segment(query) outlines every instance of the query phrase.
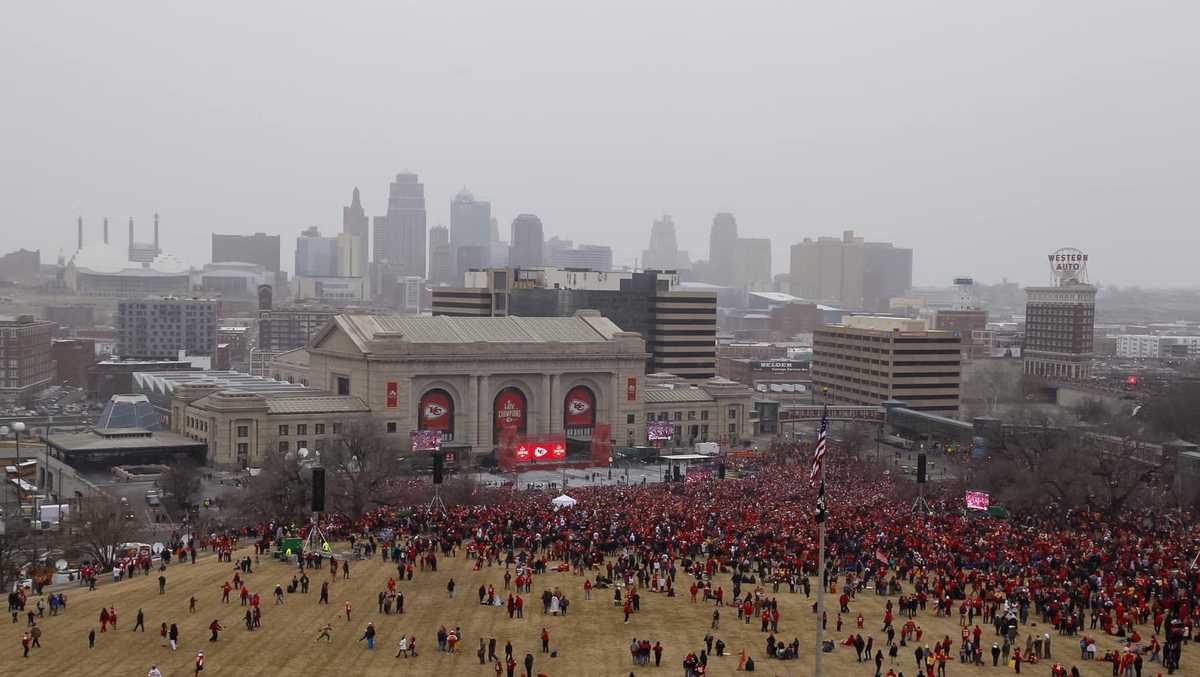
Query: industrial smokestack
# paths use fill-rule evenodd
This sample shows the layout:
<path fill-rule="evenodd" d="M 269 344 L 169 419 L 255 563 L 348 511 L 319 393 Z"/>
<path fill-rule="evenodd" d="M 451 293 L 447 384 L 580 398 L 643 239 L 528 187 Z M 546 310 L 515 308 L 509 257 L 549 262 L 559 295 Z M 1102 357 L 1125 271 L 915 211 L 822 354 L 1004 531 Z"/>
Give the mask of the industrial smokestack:
<path fill-rule="evenodd" d="M 159 248 L 159 217 L 158 213 L 154 213 L 154 246 L 156 255 L 162 251 Z"/>
<path fill-rule="evenodd" d="M 103 221 L 103 243 L 108 245 L 109 241 L 108 219 L 106 216 Z"/>

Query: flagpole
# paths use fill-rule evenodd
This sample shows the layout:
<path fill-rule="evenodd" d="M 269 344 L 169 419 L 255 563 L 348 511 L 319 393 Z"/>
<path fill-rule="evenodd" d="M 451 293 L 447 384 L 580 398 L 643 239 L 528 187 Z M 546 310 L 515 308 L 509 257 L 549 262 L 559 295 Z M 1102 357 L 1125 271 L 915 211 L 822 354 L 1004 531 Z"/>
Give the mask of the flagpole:
<path fill-rule="evenodd" d="M 821 677 L 822 671 L 824 599 L 825 589 L 825 556 L 826 534 L 825 520 L 821 520 L 818 529 L 818 585 L 816 613 L 815 647 L 814 660 L 814 677 Z M 824 492 L 824 482 L 825 470 L 823 462 L 820 471 L 820 492 Z"/>
<path fill-rule="evenodd" d="M 817 503 L 818 535 L 818 584 L 815 631 L 814 672 L 814 677 L 821 677 L 822 672 L 824 615 L 825 575 L 826 559 L 825 555 L 827 511 L 825 505 L 825 464 L 819 456 L 816 460 L 820 463 L 818 470 L 818 492 Z M 827 434 L 827 417 L 828 405 L 826 404 L 822 413 L 821 428 L 818 432 L 818 450 L 813 453 L 822 457 L 825 452 L 819 448 L 822 443 L 821 437 Z"/>

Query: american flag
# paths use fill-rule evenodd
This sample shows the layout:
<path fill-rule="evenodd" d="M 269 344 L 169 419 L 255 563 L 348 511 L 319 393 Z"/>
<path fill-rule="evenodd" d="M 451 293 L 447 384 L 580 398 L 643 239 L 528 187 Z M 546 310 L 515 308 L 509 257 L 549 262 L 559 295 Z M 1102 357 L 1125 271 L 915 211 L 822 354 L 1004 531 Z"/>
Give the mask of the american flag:
<path fill-rule="evenodd" d="M 827 414 L 823 413 L 819 426 L 815 448 L 810 471 L 810 485 L 815 486 L 820 475 L 823 459 L 826 453 L 827 445 L 827 433 L 828 425 Z"/>

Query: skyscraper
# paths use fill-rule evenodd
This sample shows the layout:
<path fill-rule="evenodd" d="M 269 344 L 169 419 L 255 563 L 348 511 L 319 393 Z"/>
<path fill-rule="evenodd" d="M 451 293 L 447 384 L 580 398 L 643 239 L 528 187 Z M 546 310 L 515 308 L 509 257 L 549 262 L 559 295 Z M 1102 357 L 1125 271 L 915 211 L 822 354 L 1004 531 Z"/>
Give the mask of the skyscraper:
<path fill-rule="evenodd" d="M 675 270 L 690 268 L 687 252 L 682 252 L 678 250 L 676 230 L 672 217 L 666 214 L 660 219 L 656 219 L 651 227 L 649 248 L 642 252 L 642 269 Z"/>
<path fill-rule="evenodd" d="M 520 214 L 514 220 L 512 224 L 510 252 L 510 266 L 515 267 L 537 267 L 543 265 L 543 248 L 544 244 L 542 223 L 536 215 L 528 214 Z"/>
<path fill-rule="evenodd" d="M 451 259 L 454 266 L 453 276 L 460 284 L 462 275 L 468 268 L 487 266 L 490 257 L 491 227 L 491 206 L 489 202 L 477 200 L 465 187 L 454 198 L 451 203 L 451 216 L 450 237 Z"/>
<path fill-rule="evenodd" d="M 429 270 L 430 282 L 434 285 L 444 284 L 449 285 L 455 284 L 454 263 L 450 241 L 450 232 L 444 225 L 438 225 L 429 230 Z"/>
<path fill-rule="evenodd" d="M 386 215 L 375 219 L 374 263 L 390 263 L 398 267 L 406 274 L 424 278 L 426 274 L 426 215 L 423 185 L 414 173 L 399 173 L 390 185 L 387 211 Z"/>
<path fill-rule="evenodd" d="M 737 287 L 751 291 L 769 291 L 772 285 L 771 266 L 771 241 L 767 238 L 738 238 L 735 256 L 736 265 L 734 275 L 734 282 Z"/>
<path fill-rule="evenodd" d="M 848 229 L 841 238 L 821 237 L 814 241 L 809 238 L 791 247 L 791 294 L 813 300 L 828 301 L 852 308 L 875 312 L 887 310 L 891 298 L 904 295 L 912 285 L 912 249 L 898 248 L 889 243 L 866 242 Z"/>
<path fill-rule="evenodd" d="M 358 260 L 365 266 L 369 260 L 369 240 L 370 222 L 361 203 L 359 189 L 355 187 L 352 194 L 352 201 L 350 205 L 343 207 L 343 216 L 342 233 L 358 236 Z"/>
<path fill-rule="evenodd" d="M 338 276 L 338 238 L 322 237 L 317 227 L 313 226 L 302 232 L 296 243 L 294 272 L 297 277 L 333 277 Z"/>
<path fill-rule="evenodd" d="M 712 283 L 724 286 L 733 286 L 736 282 L 736 262 L 738 246 L 738 230 L 736 220 L 732 214 L 725 212 L 719 212 L 714 217 L 710 232 L 709 263 L 711 270 Z"/>

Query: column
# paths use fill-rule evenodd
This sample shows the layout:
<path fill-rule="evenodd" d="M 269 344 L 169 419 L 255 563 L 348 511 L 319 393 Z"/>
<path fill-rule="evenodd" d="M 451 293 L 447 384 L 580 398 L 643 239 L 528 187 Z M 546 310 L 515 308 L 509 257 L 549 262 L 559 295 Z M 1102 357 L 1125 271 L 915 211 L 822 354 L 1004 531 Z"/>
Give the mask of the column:
<path fill-rule="evenodd" d="M 479 412 L 479 386 L 477 377 L 469 376 L 466 380 L 466 401 L 456 404 L 464 412 Z M 477 450 L 480 446 L 478 442 L 477 429 L 473 428 L 469 430 L 458 421 L 456 416 L 455 427 L 455 435 L 458 441 L 470 444 Z"/>
<path fill-rule="evenodd" d="M 553 432 L 551 414 L 552 405 L 551 388 L 551 376 L 548 374 L 542 374 L 540 393 L 537 394 L 539 400 L 537 409 L 539 420 L 535 421 L 537 430 L 547 434 Z"/>
<path fill-rule="evenodd" d="M 549 374 L 549 381 L 550 383 L 548 413 L 549 417 L 548 430 L 553 434 L 564 433 L 563 424 L 563 411 L 562 374 Z"/>
<path fill-rule="evenodd" d="M 488 451 L 492 448 L 491 431 L 492 422 L 491 417 L 491 408 L 492 404 L 490 394 L 489 377 L 485 375 L 478 376 L 476 418 L 476 447 L 484 452 Z"/>

